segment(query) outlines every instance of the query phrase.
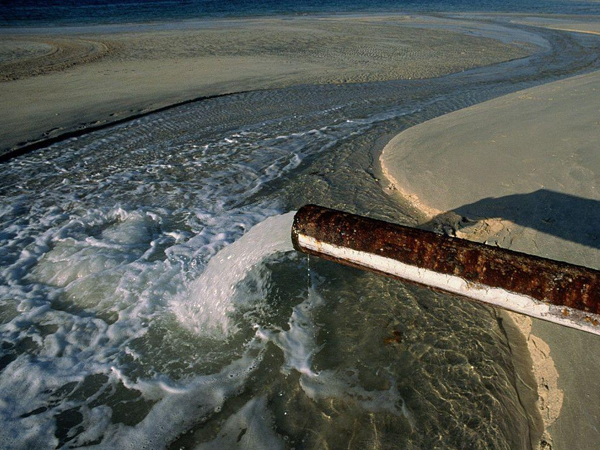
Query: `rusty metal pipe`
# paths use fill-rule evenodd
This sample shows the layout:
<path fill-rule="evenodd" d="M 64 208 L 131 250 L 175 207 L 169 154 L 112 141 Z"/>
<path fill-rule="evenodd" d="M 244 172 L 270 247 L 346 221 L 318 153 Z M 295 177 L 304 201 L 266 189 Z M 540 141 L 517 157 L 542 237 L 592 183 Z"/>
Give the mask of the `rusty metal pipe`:
<path fill-rule="evenodd" d="M 600 271 L 583 267 L 429 232 L 313 205 L 306 205 L 296 213 L 292 229 L 292 241 L 296 250 L 344 264 L 459 295 L 541 319 L 600 335 Z"/>

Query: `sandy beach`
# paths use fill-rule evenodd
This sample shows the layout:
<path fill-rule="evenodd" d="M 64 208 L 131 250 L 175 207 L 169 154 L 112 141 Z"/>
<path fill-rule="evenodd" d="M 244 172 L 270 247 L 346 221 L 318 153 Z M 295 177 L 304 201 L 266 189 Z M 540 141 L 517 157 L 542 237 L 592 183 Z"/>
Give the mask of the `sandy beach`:
<path fill-rule="evenodd" d="M 470 21 L 468 14 L 459 19 L 405 15 L 344 16 L 214 20 L 173 24 L 105 25 L 88 28 L 7 29 L 0 30 L 0 157 L 72 134 L 100 128 L 191 100 L 233 93 L 308 85 L 343 85 L 379 81 L 428 79 L 521 58 L 540 51 L 546 43 L 542 37 L 534 44 L 508 36 L 501 25 Z M 380 157 L 384 181 L 369 173 L 382 198 L 381 185 L 389 185 L 390 197 L 409 199 L 424 227 L 443 229 L 465 238 L 552 258 L 599 268 L 600 161 L 595 148 L 600 133 L 597 102 L 600 95 L 600 74 L 593 73 L 512 94 L 437 118 L 408 129 L 389 142 Z M 600 417 L 600 387 L 595 379 L 600 364 L 587 361 L 590 354 L 600 354 L 597 338 L 500 311 L 490 319 L 490 328 L 505 320 L 502 328 L 515 348 L 508 351 L 516 376 L 505 383 L 518 390 L 519 408 L 532 410 L 537 396 L 540 417 L 521 417 L 519 425 L 530 430 L 517 438 L 535 441 L 541 432 L 540 416 L 547 431 L 540 448 L 567 449 L 575 441 L 578 448 L 593 448 L 600 435 L 595 425 Z M 503 15 L 509 23 L 596 34 L 600 28 L 594 21 Z M 118 168 L 111 168 L 111 152 L 121 152 L 106 139 L 98 140 L 105 148 L 99 152 L 106 174 L 93 174 L 91 184 L 113 183 L 118 187 L 137 180 L 138 168 L 120 179 Z M 187 131 L 176 123 L 139 123 L 137 134 L 167 136 L 164 145 Z M 179 167 L 169 157 L 157 163 L 153 154 L 141 156 L 139 173 L 157 170 L 175 171 L 192 160 L 181 151 Z M 306 198 L 315 198 L 311 189 L 323 189 L 325 199 L 330 195 L 330 174 L 334 169 L 309 171 Z M 211 170 L 193 167 L 194 195 L 207 186 Z M 242 131 L 218 142 L 244 150 Z M 231 195 L 219 178 L 207 198 Z M 173 187 L 165 184 L 146 195 L 154 202 Z M 272 140 L 302 137 L 304 131 L 258 141 L 268 149 Z M 189 235 L 172 234 L 178 243 L 200 232 L 192 226 Z M 149 183 L 147 178 L 134 187 L 142 192 Z M 194 225 L 204 220 L 201 212 L 189 221 Z M 332 123 L 341 127 L 346 119 L 338 116 Z M 215 111 L 211 124 L 219 122 L 218 104 Z M 78 205 L 81 199 L 69 197 L 67 204 Z M 257 157 L 253 153 L 246 162 L 249 168 Z M 280 120 L 291 120 L 291 109 Z M 341 130 L 334 143 L 345 139 Z M 191 152 L 197 143 L 185 142 Z M 347 179 L 356 177 L 353 165 Z M 115 142 L 128 131 L 119 130 Z M 237 175 L 226 174 L 222 179 L 234 179 Z M 305 132 L 320 137 L 317 129 Z M 373 145 L 373 160 L 380 146 Z M 301 164 L 293 160 L 285 168 Z"/>
<path fill-rule="evenodd" d="M 464 238 L 600 269 L 599 219 L 600 203 L 600 163 L 597 152 L 597 143 L 600 137 L 598 101 L 600 96 L 600 73 L 595 72 L 515 93 L 435 119 L 412 128 L 395 137 L 385 148 L 381 157 L 382 167 L 394 187 L 427 215 L 430 226 L 442 227 Z M 600 345 L 597 336 L 514 315 L 527 338 L 538 382 L 540 410 L 552 440 L 552 449 L 595 448 L 600 432 L 596 425 L 600 416 L 600 387 L 598 380 Z M 564 28 L 595 32 L 597 25 L 588 30 L 583 23 L 571 24 Z"/>
<path fill-rule="evenodd" d="M 180 26 L 149 25 L 31 30 L 3 30 L 0 45 L 0 95 L 3 99 L 0 120 L 0 151 L 4 152 L 28 143 L 53 137 L 74 130 L 111 122 L 191 99 L 241 91 L 281 87 L 303 84 L 346 83 L 432 77 L 525 56 L 531 51 L 531 47 L 440 29 L 423 29 L 414 27 L 427 20 L 410 16 L 372 17 L 226 20 L 188 23 Z"/>

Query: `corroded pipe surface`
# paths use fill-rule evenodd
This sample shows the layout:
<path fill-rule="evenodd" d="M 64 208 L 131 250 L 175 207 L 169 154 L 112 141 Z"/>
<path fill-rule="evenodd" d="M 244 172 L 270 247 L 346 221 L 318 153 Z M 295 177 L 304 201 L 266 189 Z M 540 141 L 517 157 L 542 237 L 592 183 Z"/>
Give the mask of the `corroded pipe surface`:
<path fill-rule="evenodd" d="M 292 240 L 296 250 L 341 263 L 461 295 L 535 317 L 600 335 L 600 271 L 477 243 L 313 205 L 301 207 L 295 216 L 292 232 Z"/>

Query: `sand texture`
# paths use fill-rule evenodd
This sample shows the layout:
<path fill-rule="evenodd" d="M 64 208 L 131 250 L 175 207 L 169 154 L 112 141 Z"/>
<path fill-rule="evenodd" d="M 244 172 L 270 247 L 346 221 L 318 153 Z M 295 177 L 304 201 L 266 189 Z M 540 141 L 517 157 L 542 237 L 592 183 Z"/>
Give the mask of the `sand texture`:
<path fill-rule="evenodd" d="M 0 118 L 0 151 L 6 151 L 24 143 L 56 136 L 72 130 L 109 122 L 190 99 L 239 91 L 288 86 L 298 84 L 339 83 L 434 77 L 470 68 L 525 56 L 531 49 L 492 39 L 459 33 L 446 29 L 418 29 L 420 19 L 403 16 L 389 18 L 310 18 L 213 21 L 187 24 L 179 29 L 161 26 L 99 27 L 94 33 L 77 29 L 19 31 L 3 30 L 0 42 L 0 96 L 3 100 Z"/>
<path fill-rule="evenodd" d="M 78 39 L 46 39 L 31 36 L 26 38 L 5 38 L 0 43 L 0 82 L 12 81 L 60 71 L 98 60 L 109 54 L 111 50 L 108 45 L 98 41 Z"/>
<path fill-rule="evenodd" d="M 389 143 L 382 156 L 384 165 L 397 186 L 431 213 L 449 211 L 482 222 L 472 223 L 459 231 L 486 235 L 491 230 L 497 235 L 492 242 L 518 250 L 533 252 L 542 256 L 589 266 L 599 266 L 598 209 L 600 198 L 600 155 L 596 149 L 600 134 L 600 106 L 595 100 L 600 94 L 600 75 L 592 74 L 562 81 L 509 95 L 450 114 L 412 128 L 399 135 Z"/>
<path fill-rule="evenodd" d="M 593 73 L 526 90 L 455 112 L 411 128 L 397 136 L 386 146 L 381 157 L 383 169 L 397 189 L 428 214 L 432 221 L 442 222 L 459 236 L 533 254 L 600 269 L 600 134 L 600 73 Z M 527 321 L 521 321 L 534 362 L 540 396 L 539 405 L 556 449 L 592 449 L 600 439 L 600 378 L 600 340 L 596 336 L 535 320 L 531 327 Z"/>
<path fill-rule="evenodd" d="M 514 23 L 528 25 L 532 25 L 552 29 L 600 35 L 600 23 L 599 23 L 584 16 L 547 17 L 532 17 L 529 16 L 521 18 L 512 18 L 510 22 Z"/>

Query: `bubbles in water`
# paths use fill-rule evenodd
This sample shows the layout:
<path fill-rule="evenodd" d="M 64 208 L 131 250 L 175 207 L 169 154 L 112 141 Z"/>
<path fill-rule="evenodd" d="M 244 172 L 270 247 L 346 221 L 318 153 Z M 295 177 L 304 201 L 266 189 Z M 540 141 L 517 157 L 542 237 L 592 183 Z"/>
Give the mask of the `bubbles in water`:
<path fill-rule="evenodd" d="M 383 438 L 395 445 L 413 438 L 410 422 L 465 445 L 463 424 L 443 424 L 437 415 L 490 417 L 470 433 L 485 443 L 507 441 L 503 430 L 524 427 L 522 419 L 503 423 L 510 414 L 499 410 L 497 397 L 511 399 L 510 366 L 493 332 L 494 320 L 483 330 L 466 315 L 449 314 L 446 298 L 436 313 L 423 314 L 417 303 L 397 309 L 397 287 L 366 289 L 365 280 L 354 274 L 346 279 L 315 260 L 307 287 L 305 259 L 275 255 L 289 251 L 292 213 L 277 216 L 286 205 L 281 193 L 290 185 L 294 202 L 313 201 L 312 181 L 322 183 L 322 199 L 359 208 L 385 196 L 376 184 L 377 196 L 357 182 L 371 169 L 357 161 L 374 146 L 370 131 L 377 124 L 423 110 L 403 126 L 490 95 L 485 93 L 456 94 L 457 79 L 339 86 L 317 86 L 240 94 L 187 105 L 64 142 L 5 164 L 0 186 L 0 333 L 2 337 L 0 377 L 0 447 L 9 440 L 26 449 L 97 445 L 103 448 L 196 447 L 203 441 L 210 448 L 238 445 L 275 448 L 284 441 L 316 448 L 345 443 L 344 439 L 358 432 L 360 444 L 378 446 Z M 463 332 L 454 352 L 478 330 L 487 350 L 471 352 L 469 364 L 481 371 L 468 377 L 453 366 L 448 345 L 436 333 L 442 329 L 450 336 Z M 407 339 L 393 349 L 381 347 L 390 315 L 408 323 Z M 390 297 L 381 314 L 386 321 L 366 321 L 386 294 Z M 411 316 L 427 317 L 436 332 L 418 334 L 425 326 Z M 314 281 L 320 271 L 328 272 L 328 289 Z M 482 380 L 505 376 L 491 391 Z M 407 388 L 407 379 L 414 376 L 421 381 Z M 386 124 L 371 134 L 392 131 Z M 428 432 L 416 435 L 427 444 Z M 343 161 L 343 169 L 328 159 Z M 487 364 L 475 364 L 480 354 Z"/>
<path fill-rule="evenodd" d="M 227 335 L 235 330 L 235 325 L 230 323 L 229 316 L 236 302 L 244 302 L 243 292 L 237 291 L 240 283 L 244 280 L 250 269 L 271 255 L 278 252 L 287 252 L 292 250 L 291 233 L 294 211 L 283 215 L 271 217 L 254 226 L 244 235 L 233 243 L 225 247 L 212 257 L 200 277 L 189 286 L 185 294 L 173 300 L 172 305 L 173 310 L 182 324 L 200 334 L 216 334 Z"/>
<path fill-rule="evenodd" d="M 271 449 L 276 450 L 285 448 L 281 439 L 274 430 L 274 421 L 272 415 L 267 407 L 267 398 L 265 396 L 251 399 L 237 412 L 229 417 L 220 431 L 218 437 L 211 441 L 197 446 L 195 450 L 210 450 L 233 449 L 254 450 Z"/>
<path fill-rule="evenodd" d="M 271 330 L 263 329 L 259 328 L 258 335 L 264 339 L 268 339 L 283 351 L 285 361 L 280 370 L 284 374 L 288 374 L 293 370 L 310 377 L 317 376 L 311 368 L 313 355 L 320 350 L 316 342 L 317 336 L 320 329 L 314 322 L 313 314 L 313 310 L 318 307 L 323 305 L 324 301 L 315 289 L 310 286 L 307 299 L 293 308 L 292 314 L 288 322 L 288 329 L 286 330 L 279 328 Z"/>

